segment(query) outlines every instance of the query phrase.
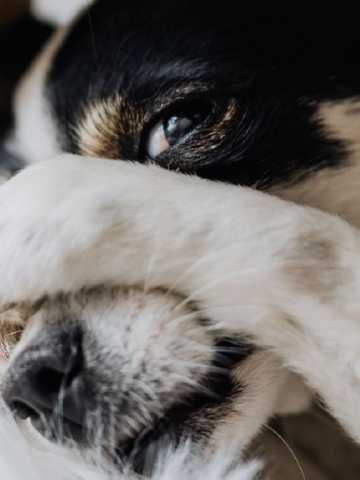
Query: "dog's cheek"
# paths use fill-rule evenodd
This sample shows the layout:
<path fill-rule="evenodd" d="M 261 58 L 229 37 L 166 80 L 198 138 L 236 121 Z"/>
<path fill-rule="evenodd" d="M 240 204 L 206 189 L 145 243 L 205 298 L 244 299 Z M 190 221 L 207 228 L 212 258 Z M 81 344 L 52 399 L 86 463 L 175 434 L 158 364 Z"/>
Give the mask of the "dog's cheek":
<path fill-rule="evenodd" d="M 309 409 L 312 403 L 314 395 L 299 376 L 293 373 L 291 373 L 279 397 L 279 400 L 276 406 L 275 413 L 278 415 L 296 415 Z"/>
<path fill-rule="evenodd" d="M 262 428 L 276 412 L 280 396 L 289 378 L 289 373 L 285 370 L 277 357 L 268 351 L 257 351 L 241 364 L 234 372 L 235 381 L 243 387 L 231 400 L 231 405 L 227 405 L 226 414 L 218 424 L 211 439 L 212 447 L 218 448 L 224 445 L 246 448 L 250 443 L 260 432 Z"/>
<path fill-rule="evenodd" d="M 66 34 L 66 28 L 61 28 L 52 36 L 47 45 L 40 54 L 30 68 L 20 80 L 15 91 L 13 105 L 15 120 L 14 130 L 7 141 L 7 148 L 12 154 L 21 159 L 26 164 L 36 163 L 43 160 L 48 160 L 54 157 L 61 152 L 61 147 L 59 143 L 56 123 L 51 112 L 51 107 L 44 91 L 46 81 L 51 64 Z"/>

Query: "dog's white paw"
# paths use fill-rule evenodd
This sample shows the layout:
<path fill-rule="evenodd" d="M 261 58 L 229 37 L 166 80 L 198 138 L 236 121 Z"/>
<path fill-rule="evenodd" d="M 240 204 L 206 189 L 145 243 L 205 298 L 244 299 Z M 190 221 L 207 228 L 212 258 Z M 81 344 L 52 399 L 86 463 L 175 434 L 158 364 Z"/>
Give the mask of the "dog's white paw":
<path fill-rule="evenodd" d="M 176 205 L 168 206 L 163 203 L 165 195 L 164 188 L 168 185 L 170 191 L 176 191 L 183 181 L 180 175 L 172 174 L 158 168 L 123 162 L 117 162 L 64 155 L 52 161 L 41 163 L 26 169 L 0 188 L 0 303 L 36 299 L 45 294 L 64 290 L 71 291 L 104 283 L 111 284 L 134 285 L 145 280 L 151 259 L 157 252 L 157 239 L 161 238 L 160 254 L 166 254 L 163 245 L 167 245 L 166 257 L 180 261 L 177 252 L 184 246 L 177 230 L 168 221 L 176 212 Z M 161 275 L 161 267 L 165 262 L 160 262 L 157 269 L 163 283 L 165 274 Z M 180 187 L 180 199 L 184 195 Z M 173 189 L 172 182 L 175 178 L 175 185 Z"/>
<path fill-rule="evenodd" d="M 0 188 L 0 299 L 1 303 L 21 300 L 34 299 L 50 290 L 72 288 L 76 287 L 76 272 L 72 272 L 72 259 L 85 251 L 88 245 L 95 241 L 98 234 L 103 231 L 103 226 L 99 222 L 99 218 L 92 208 L 102 202 L 101 195 L 106 196 L 106 185 L 99 184 L 83 162 L 76 157 L 64 157 L 57 160 L 36 165 L 23 171 Z M 91 273 L 91 263 L 89 258 L 88 269 Z M 74 276 L 74 285 L 70 284 Z"/>

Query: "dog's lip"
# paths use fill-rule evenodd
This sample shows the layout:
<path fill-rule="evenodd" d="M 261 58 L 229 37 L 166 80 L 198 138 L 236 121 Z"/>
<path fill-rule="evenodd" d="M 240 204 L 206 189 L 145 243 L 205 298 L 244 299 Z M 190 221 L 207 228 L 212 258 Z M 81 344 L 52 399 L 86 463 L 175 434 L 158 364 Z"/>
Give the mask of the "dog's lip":
<path fill-rule="evenodd" d="M 74 441 L 79 441 L 83 439 L 83 425 L 67 418 L 61 417 L 55 417 L 54 412 L 49 409 L 41 415 L 29 405 L 26 404 L 23 400 L 18 402 L 14 399 L 13 410 L 14 415 L 21 420 L 25 420 L 29 419 L 33 427 L 42 435 L 50 440 L 60 440 L 58 433 L 56 428 L 51 428 L 51 419 L 54 418 L 53 422 L 57 427 L 56 423 L 61 423 L 62 437 L 65 438 L 70 438 Z"/>
<path fill-rule="evenodd" d="M 164 418 L 160 419 L 150 427 L 146 429 L 135 438 L 128 441 L 125 445 L 123 444 L 117 448 L 115 454 L 121 465 L 125 459 L 131 465 L 134 472 L 139 475 L 151 475 L 154 466 L 156 462 L 156 455 L 159 450 L 159 444 L 166 446 L 168 448 L 176 448 L 183 436 L 185 439 L 185 429 L 180 425 L 171 424 Z"/>
<path fill-rule="evenodd" d="M 242 342 L 238 343 L 232 339 L 223 339 L 216 344 L 217 349 L 213 361 L 213 366 L 223 369 L 222 373 L 208 373 L 199 384 L 200 388 L 188 394 L 178 402 L 176 402 L 147 428 L 139 432 L 136 437 L 121 441 L 115 449 L 109 445 L 103 444 L 104 451 L 108 453 L 115 463 L 121 467 L 124 461 L 132 466 L 136 473 L 141 474 L 148 473 L 155 464 L 157 452 L 161 446 L 176 448 L 182 440 L 204 437 L 204 433 L 198 431 L 197 418 L 207 410 L 215 410 L 218 404 L 224 405 L 224 399 L 230 398 L 234 387 L 231 375 L 232 368 L 237 364 L 246 359 L 253 350 L 251 346 Z M 43 415 L 38 413 L 29 405 L 20 402 L 17 406 L 15 401 L 15 407 L 13 411 L 18 417 L 24 419 L 29 418 L 35 429 L 43 436 L 51 441 L 69 441 L 80 443 L 84 446 L 91 447 L 91 438 L 86 439 L 86 429 L 85 425 L 64 417 L 57 418 L 53 410 L 47 408 Z M 57 431 L 60 426 L 60 432 Z"/>
<path fill-rule="evenodd" d="M 144 430 L 135 438 L 131 439 L 125 444 L 122 443 L 116 450 L 115 454 L 121 465 L 124 460 L 131 465 L 135 473 L 141 476 L 151 476 L 157 459 L 157 453 L 163 450 L 163 447 L 170 449 L 175 449 L 184 441 L 193 439 L 200 436 L 195 427 L 196 418 L 202 411 L 214 409 L 217 403 L 220 399 L 214 394 L 196 393 L 177 403 L 165 414 L 156 421 L 149 427 Z"/>
<path fill-rule="evenodd" d="M 31 423 L 36 430 L 42 435 L 46 438 L 51 441 L 62 442 L 66 440 L 73 442 L 80 443 L 78 442 L 84 443 L 84 430 L 82 426 L 67 419 L 59 418 L 58 421 L 61 425 L 60 429 L 56 424 L 56 420 L 54 420 L 55 425 L 53 427 L 50 423 L 42 421 L 44 420 L 39 416 L 30 417 Z"/>
<path fill-rule="evenodd" d="M 233 383 L 231 375 L 231 367 L 247 358 L 254 350 L 252 346 L 244 343 L 240 346 L 233 340 L 227 339 L 217 343 L 218 355 L 214 360 L 214 366 L 223 366 L 226 370 L 222 373 L 209 374 L 203 381 L 199 390 L 192 393 L 181 401 L 176 403 L 156 421 L 150 427 L 139 433 L 137 438 L 129 440 L 126 445 L 119 446 L 116 453 L 120 460 L 124 458 L 130 461 L 136 473 L 141 474 L 151 474 L 151 465 L 156 464 L 153 460 L 156 455 L 158 443 L 169 448 L 176 448 L 182 441 L 197 437 L 206 437 L 208 433 L 196 431 L 196 419 L 202 412 L 214 410 L 219 404 L 223 407 L 226 402 L 239 387 Z"/>

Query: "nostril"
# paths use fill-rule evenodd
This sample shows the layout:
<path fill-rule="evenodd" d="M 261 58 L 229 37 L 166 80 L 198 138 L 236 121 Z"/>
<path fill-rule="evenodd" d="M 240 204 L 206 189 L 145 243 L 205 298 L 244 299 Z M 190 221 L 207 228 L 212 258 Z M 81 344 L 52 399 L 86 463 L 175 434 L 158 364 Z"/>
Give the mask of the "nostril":
<path fill-rule="evenodd" d="M 64 334 L 53 343 L 53 348 L 42 353 L 38 347 L 33 347 L 22 354 L 9 370 L 9 382 L 4 381 L 6 386 L 3 391 L 4 400 L 14 412 L 18 416 L 24 419 L 29 417 L 33 420 L 43 419 L 52 416 L 61 404 L 61 415 L 66 419 L 81 423 L 84 415 L 84 406 L 82 401 L 85 391 L 83 387 L 85 367 L 82 346 L 81 336 L 68 335 Z"/>
<path fill-rule="evenodd" d="M 32 376 L 31 380 L 32 384 L 32 388 L 36 391 L 46 396 L 49 395 L 49 399 L 52 399 L 54 395 L 58 395 L 60 393 L 61 389 L 66 387 L 67 379 L 63 372 L 47 367 L 43 367 L 35 373 Z"/>
<path fill-rule="evenodd" d="M 5 392 L 4 398 L 13 412 L 20 418 L 25 419 L 29 417 L 33 420 L 44 414 L 51 414 L 59 399 L 66 396 L 70 385 L 68 376 L 66 371 L 61 371 L 56 368 L 38 365 L 32 367 L 33 368 L 26 371 L 24 376 L 9 392 Z M 72 375 L 72 380 L 75 375 Z"/>
<path fill-rule="evenodd" d="M 29 378 L 31 389 L 36 395 L 39 400 L 42 400 L 42 404 L 50 409 L 59 397 L 66 394 L 70 389 L 74 379 L 81 375 L 84 365 L 82 351 L 78 346 L 73 344 L 71 348 L 67 359 L 51 358 L 44 359 L 42 366 L 41 364 L 30 373 Z"/>
<path fill-rule="evenodd" d="M 39 417 L 39 413 L 31 407 L 20 400 L 15 400 L 10 405 L 11 409 L 20 419 L 24 420 L 28 418 L 32 418 L 31 419 Z"/>

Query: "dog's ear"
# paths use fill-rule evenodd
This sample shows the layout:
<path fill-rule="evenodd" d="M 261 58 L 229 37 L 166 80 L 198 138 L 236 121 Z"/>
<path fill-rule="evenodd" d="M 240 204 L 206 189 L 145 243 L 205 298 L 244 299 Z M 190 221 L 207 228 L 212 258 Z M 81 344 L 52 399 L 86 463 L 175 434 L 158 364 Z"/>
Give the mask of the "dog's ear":
<path fill-rule="evenodd" d="M 54 25 L 64 25 L 68 23 L 84 8 L 95 1 L 93 0 L 31 0 L 31 6 L 34 16 L 40 20 L 52 23 Z"/>

